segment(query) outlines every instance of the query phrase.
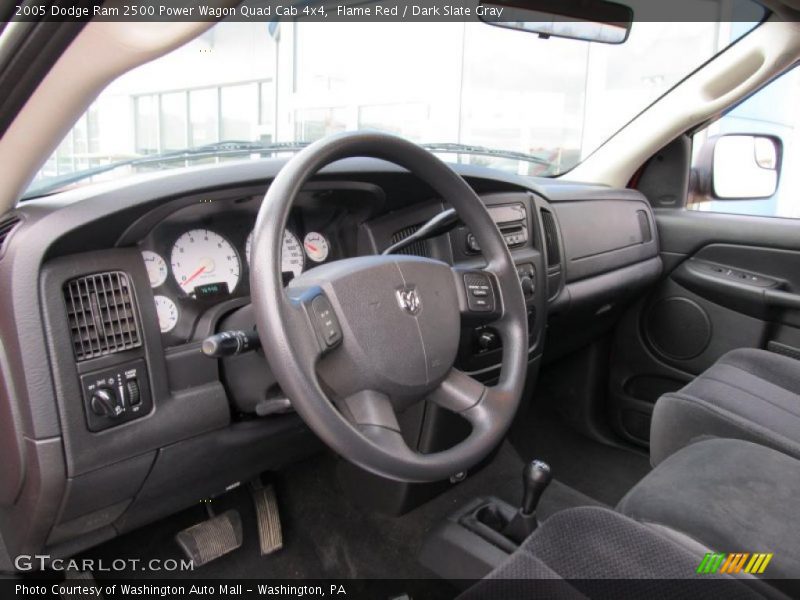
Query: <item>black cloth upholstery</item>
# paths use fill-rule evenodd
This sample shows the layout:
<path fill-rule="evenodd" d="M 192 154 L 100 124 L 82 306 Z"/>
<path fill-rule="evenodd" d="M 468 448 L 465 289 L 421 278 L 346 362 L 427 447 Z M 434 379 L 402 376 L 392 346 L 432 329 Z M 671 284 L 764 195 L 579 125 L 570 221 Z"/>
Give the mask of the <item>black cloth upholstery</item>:
<path fill-rule="evenodd" d="M 654 466 L 681 448 L 700 440 L 712 438 L 732 438 L 752 441 L 773 448 L 800 459 L 800 361 L 759 349 L 739 349 L 728 353 L 693 381 L 677 392 L 665 394 L 656 402 L 651 427 L 651 461 Z"/>
<path fill-rule="evenodd" d="M 772 449 L 741 440 L 715 439 L 692 444 L 670 456 L 633 488 L 619 503 L 618 511 L 639 521 L 661 525 L 683 533 L 717 552 L 774 553 L 773 557 L 763 577 L 771 579 L 791 578 L 800 580 L 800 461 Z M 775 581 L 773 585 L 798 594 L 797 583 Z"/>
<path fill-rule="evenodd" d="M 645 597 L 656 600 L 678 598 L 719 598 L 722 592 L 726 598 L 762 598 L 762 594 L 749 586 L 758 582 L 727 577 L 712 577 L 715 587 L 705 586 L 711 576 L 695 574 L 706 549 L 693 551 L 651 528 L 606 508 L 580 507 L 559 512 L 545 521 L 505 563 L 460 596 L 460 600 L 512 600 L 526 598 L 611 598 Z"/>

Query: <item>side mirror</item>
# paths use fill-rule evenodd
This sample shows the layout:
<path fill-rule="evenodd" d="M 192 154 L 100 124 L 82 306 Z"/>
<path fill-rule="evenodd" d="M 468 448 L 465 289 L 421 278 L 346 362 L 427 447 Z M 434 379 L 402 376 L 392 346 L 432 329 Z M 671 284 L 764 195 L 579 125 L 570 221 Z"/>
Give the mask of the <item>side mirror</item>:
<path fill-rule="evenodd" d="M 714 199 L 731 200 L 765 199 L 774 195 L 778 186 L 782 155 L 782 144 L 780 139 L 773 136 L 757 134 L 729 134 L 709 138 L 701 151 L 696 168 L 696 174 L 701 192 Z"/>

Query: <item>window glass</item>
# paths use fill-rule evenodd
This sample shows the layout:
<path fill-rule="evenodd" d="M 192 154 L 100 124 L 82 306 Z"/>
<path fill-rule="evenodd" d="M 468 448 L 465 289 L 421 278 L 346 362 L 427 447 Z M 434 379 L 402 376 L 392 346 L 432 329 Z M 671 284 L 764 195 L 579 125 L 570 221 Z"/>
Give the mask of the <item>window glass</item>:
<path fill-rule="evenodd" d="M 221 129 L 221 139 L 226 140 L 254 140 L 259 106 L 257 84 L 247 84 L 245 85 L 221 87 L 221 116 L 222 120 Z"/>
<path fill-rule="evenodd" d="M 421 141 L 426 124 L 430 117 L 430 106 L 425 103 L 409 103 L 405 104 L 393 104 L 365 105 L 359 107 L 358 129 L 374 129 L 390 133 L 401 134 L 414 141 Z"/>
<path fill-rule="evenodd" d="M 321 108 L 297 111 L 295 114 L 295 139 L 298 141 L 314 141 L 328 135 L 344 131 L 347 129 L 347 118 L 346 111 L 342 108 Z"/>
<path fill-rule="evenodd" d="M 275 137 L 275 112 L 276 108 L 275 99 L 275 88 L 273 80 L 259 83 L 259 141 L 267 143 L 274 141 Z"/>
<path fill-rule="evenodd" d="M 153 95 L 135 97 L 135 118 L 136 152 L 143 154 L 151 154 L 159 151 L 158 132 L 158 112 L 157 107 L 158 101 L 158 97 Z"/>
<path fill-rule="evenodd" d="M 179 150 L 187 146 L 187 111 L 186 94 L 182 92 L 161 94 L 160 103 L 161 152 Z"/>
<path fill-rule="evenodd" d="M 556 176 L 570 170 L 639 113 L 697 67 L 757 26 L 763 9 L 749 0 L 703 0 L 708 19 L 690 23 L 635 22 L 625 44 L 609 45 L 539 36 L 492 26 L 477 21 L 378 23 L 284 21 L 271 28 L 264 23 L 220 22 L 198 38 L 122 76 L 107 87 L 95 102 L 96 122 L 91 116 L 75 129 L 30 186 L 28 197 L 60 182 L 48 180 L 59 164 L 78 170 L 86 160 L 109 164 L 140 156 L 227 141 L 274 143 L 310 142 L 336 131 L 366 129 L 387 131 L 421 143 L 448 144 L 440 153 L 445 160 L 477 164 L 527 175 Z M 158 168 L 181 167 L 199 160 L 250 160 L 260 155 L 228 152 L 218 157 L 203 152 L 190 159 L 158 162 Z M 736 6 L 755 9 L 749 22 L 718 22 Z M 107 171 L 101 178 L 123 177 L 156 164 L 143 161 L 133 167 Z M 72 183 L 82 185 L 99 179 L 90 172 Z M 454 144 L 463 148 L 453 155 Z"/>
<path fill-rule="evenodd" d="M 193 90 L 189 92 L 190 130 L 190 146 L 201 146 L 218 141 L 218 88 L 207 88 L 205 89 Z"/>

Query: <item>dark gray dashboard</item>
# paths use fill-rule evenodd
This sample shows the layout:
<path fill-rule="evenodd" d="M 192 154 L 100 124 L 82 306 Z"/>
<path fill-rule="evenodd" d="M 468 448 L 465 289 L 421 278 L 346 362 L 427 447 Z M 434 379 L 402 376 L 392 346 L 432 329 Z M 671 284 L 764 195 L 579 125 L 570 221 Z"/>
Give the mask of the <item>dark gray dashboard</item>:
<path fill-rule="evenodd" d="M 257 418 L 247 410 L 275 386 L 261 356 L 249 354 L 242 363 L 216 363 L 199 354 L 199 342 L 234 314 L 245 321 L 249 293 L 243 246 L 262 195 L 284 161 L 270 160 L 155 174 L 75 190 L 21 205 L 12 215 L 20 220 L 0 247 L 0 411 L 4 460 L 0 473 L 0 529 L 7 555 L 0 553 L 0 567 L 8 569 L 7 556 L 47 550 L 54 555 L 72 553 L 185 507 L 263 470 L 280 468 L 315 450 L 316 440 L 294 414 Z M 649 204 L 636 192 L 526 178 L 474 166 L 454 165 L 491 208 L 499 208 L 498 225 L 511 246 L 529 309 L 531 381 L 546 348 L 545 325 L 557 328 L 566 321 L 579 329 L 553 344 L 557 352 L 584 342 L 585 322 L 609 322 L 623 303 L 644 290 L 660 275 L 657 234 Z M 310 187 L 288 226 L 297 232 L 324 231 L 331 243 L 330 259 L 378 252 L 444 208 L 431 190 L 400 168 L 378 160 L 350 159 L 325 168 Z M 65 286 L 78 278 L 104 272 L 122 272 L 129 278 L 130 308 L 139 320 L 139 345 L 87 360 L 77 360 L 64 298 Z M 171 281 L 152 287 L 140 252 L 147 249 L 164 255 L 183 231 L 211 224 L 231 240 L 241 267 L 241 283 L 222 296 L 202 299 L 188 297 Z M 150 398 L 130 419 L 106 428 L 89 427 L 86 385 L 110 374 L 125 383 L 134 364 Z M 490 329 L 463 327 L 458 366 L 492 381 L 502 350 L 491 342 Z M 412 250 L 452 263 L 480 266 L 483 258 L 469 241 L 470 232 L 460 228 Z M 160 331 L 153 296 L 169 294 L 189 318 L 165 334 Z M 249 401 L 231 399 L 246 392 L 229 383 L 237 369 L 247 372 L 258 363 L 261 367 L 248 385 Z"/>

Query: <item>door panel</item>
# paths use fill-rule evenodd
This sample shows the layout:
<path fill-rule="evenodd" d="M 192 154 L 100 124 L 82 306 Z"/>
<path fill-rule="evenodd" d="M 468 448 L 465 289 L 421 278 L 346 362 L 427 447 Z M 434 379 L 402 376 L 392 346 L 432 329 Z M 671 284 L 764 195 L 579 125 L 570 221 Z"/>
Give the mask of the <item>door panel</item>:
<path fill-rule="evenodd" d="M 660 395 L 680 388 L 730 350 L 743 347 L 762 348 L 800 358 L 800 220 L 742 216 L 679 210 L 656 211 L 665 276 L 648 297 L 642 300 L 626 314 L 615 333 L 610 380 L 609 400 L 612 422 L 616 430 L 629 440 L 646 444 L 649 437 L 649 424 L 653 406 Z"/>

